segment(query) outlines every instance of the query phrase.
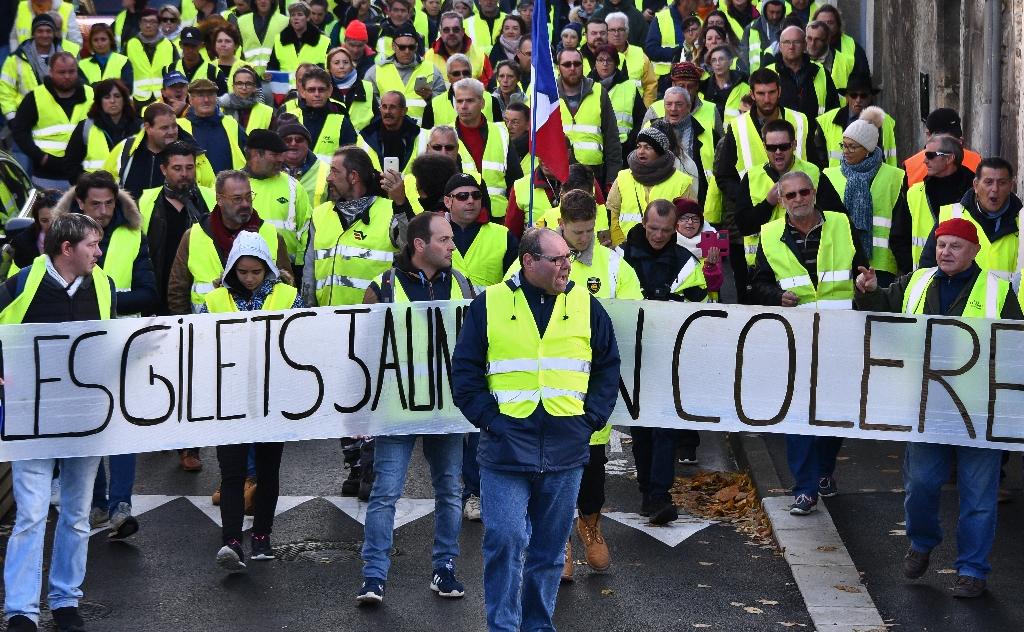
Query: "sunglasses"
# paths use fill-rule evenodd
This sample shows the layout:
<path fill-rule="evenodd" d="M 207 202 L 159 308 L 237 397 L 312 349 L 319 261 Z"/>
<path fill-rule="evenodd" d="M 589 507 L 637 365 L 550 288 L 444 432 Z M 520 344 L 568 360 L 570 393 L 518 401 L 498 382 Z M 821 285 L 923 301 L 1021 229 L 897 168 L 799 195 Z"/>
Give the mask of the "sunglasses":
<path fill-rule="evenodd" d="M 467 201 L 471 198 L 474 200 L 481 200 L 483 196 L 482 192 L 477 190 L 475 191 L 467 191 L 450 194 L 450 198 L 451 197 L 458 201 L 463 202 Z"/>
<path fill-rule="evenodd" d="M 783 197 L 787 200 L 794 200 L 798 197 L 809 197 L 812 193 L 812 189 L 808 188 L 801 188 L 801 189 L 783 194 Z"/>
<path fill-rule="evenodd" d="M 395 50 L 406 51 L 412 51 L 416 50 L 417 46 L 416 44 L 403 45 L 399 44 L 394 44 Z"/>
<path fill-rule="evenodd" d="M 924 155 L 927 160 L 933 160 L 937 157 L 941 156 L 946 157 L 954 155 L 948 152 L 936 151 L 926 151 Z"/>
<path fill-rule="evenodd" d="M 456 151 L 456 145 L 442 144 L 434 144 L 430 146 L 433 150 L 437 152 L 446 151 L 446 152 L 451 151 Z"/>
<path fill-rule="evenodd" d="M 582 67 L 583 63 L 580 61 L 569 61 L 565 62 L 561 62 L 559 65 L 564 68 L 571 68 Z"/>
<path fill-rule="evenodd" d="M 457 34 L 462 32 L 462 27 L 445 27 L 440 30 L 444 34 Z"/>
<path fill-rule="evenodd" d="M 159 22 L 164 23 L 176 23 L 179 21 L 175 18 L 171 17 L 167 18 L 160 18 Z"/>
<path fill-rule="evenodd" d="M 767 153 L 772 153 L 786 151 L 792 149 L 792 143 L 784 143 L 780 144 L 766 144 L 765 147 Z"/>
<path fill-rule="evenodd" d="M 469 77 L 472 73 L 468 70 L 461 70 L 459 71 L 450 71 L 449 74 L 452 77 Z"/>

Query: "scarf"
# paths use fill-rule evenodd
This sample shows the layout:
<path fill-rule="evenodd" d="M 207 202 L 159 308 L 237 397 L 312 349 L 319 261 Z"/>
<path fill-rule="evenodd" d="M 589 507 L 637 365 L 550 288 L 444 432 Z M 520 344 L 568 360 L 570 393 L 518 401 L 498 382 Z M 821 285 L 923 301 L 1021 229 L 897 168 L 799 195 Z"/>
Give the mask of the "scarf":
<path fill-rule="evenodd" d="M 102 112 L 95 118 L 95 123 L 105 134 L 112 147 L 129 136 L 133 135 L 138 132 L 141 127 L 137 119 L 128 116 L 127 112 L 123 112 L 119 120 L 115 122 L 108 113 Z"/>
<path fill-rule="evenodd" d="M 840 162 L 841 173 L 847 180 L 843 201 L 849 212 L 850 218 L 855 227 L 861 231 L 861 240 L 866 257 L 870 260 L 872 251 L 873 205 L 870 188 L 874 178 L 882 162 L 883 154 L 880 147 L 876 147 L 874 151 L 861 162 L 855 165 L 848 164 L 845 158 Z"/>
<path fill-rule="evenodd" d="M 345 77 L 333 79 L 335 87 L 339 90 L 345 91 L 352 87 L 358 79 L 358 74 L 354 66 L 353 68 Z"/>
<path fill-rule="evenodd" d="M 152 38 L 148 38 L 140 32 L 135 36 L 144 44 L 151 46 L 157 44 L 160 40 L 164 39 L 163 33 L 158 29 L 156 36 Z"/>
<path fill-rule="evenodd" d="M 257 93 L 248 98 L 243 98 L 229 92 L 219 97 L 217 101 L 218 106 L 227 114 L 233 114 L 252 109 L 256 103 L 261 101 Z"/>
<path fill-rule="evenodd" d="M 236 236 L 242 231 L 258 232 L 262 222 L 254 208 L 248 223 L 236 230 L 230 230 L 224 225 L 220 208 L 216 207 L 209 217 L 209 225 L 211 236 L 219 251 L 225 253 L 225 257 L 228 252 L 229 254 Z"/>
<path fill-rule="evenodd" d="M 335 207 L 337 211 L 342 217 L 346 226 L 350 226 L 363 213 L 369 209 L 371 205 L 375 202 L 376 196 L 369 195 L 352 200 L 340 200 L 336 202 Z"/>
<path fill-rule="evenodd" d="M 44 54 L 39 53 L 35 44 L 30 39 L 23 48 L 23 50 L 26 58 L 33 70 L 33 71 L 41 84 L 44 77 L 49 77 L 49 67 L 44 58 L 49 59 L 57 50 L 55 45 L 51 44 L 49 51 Z"/>
<path fill-rule="evenodd" d="M 653 186 L 666 180 L 673 175 L 676 168 L 676 156 L 669 152 L 659 156 L 649 164 L 640 164 L 636 158 L 635 150 L 628 155 L 627 162 L 630 170 L 635 180 L 643 186 Z"/>
<path fill-rule="evenodd" d="M 499 42 L 504 50 L 507 59 L 514 60 L 522 37 L 510 39 L 500 35 Z"/>

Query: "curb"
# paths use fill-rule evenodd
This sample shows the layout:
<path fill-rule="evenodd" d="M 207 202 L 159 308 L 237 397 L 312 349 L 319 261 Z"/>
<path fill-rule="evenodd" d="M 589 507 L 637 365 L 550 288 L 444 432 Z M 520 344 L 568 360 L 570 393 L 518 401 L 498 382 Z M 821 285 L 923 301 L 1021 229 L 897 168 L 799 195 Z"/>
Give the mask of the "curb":
<path fill-rule="evenodd" d="M 756 433 L 733 433 L 728 433 L 728 442 L 739 469 L 748 471 L 760 498 L 764 499 L 773 496 L 786 495 L 778 491 L 784 487 L 773 463 L 769 449 L 763 435 Z"/>

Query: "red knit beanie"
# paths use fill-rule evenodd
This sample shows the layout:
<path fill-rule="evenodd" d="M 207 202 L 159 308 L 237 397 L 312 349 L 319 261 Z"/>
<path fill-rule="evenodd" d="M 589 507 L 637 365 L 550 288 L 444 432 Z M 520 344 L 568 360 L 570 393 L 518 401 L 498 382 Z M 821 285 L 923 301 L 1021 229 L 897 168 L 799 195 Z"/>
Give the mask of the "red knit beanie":
<path fill-rule="evenodd" d="M 979 244 L 979 240 L 976 227 L 973 223 L 962 218 L 951 218 L 940 223 L 935 230 L 935 238 L 946 235 L 959 237 L 975 244 Z"/>

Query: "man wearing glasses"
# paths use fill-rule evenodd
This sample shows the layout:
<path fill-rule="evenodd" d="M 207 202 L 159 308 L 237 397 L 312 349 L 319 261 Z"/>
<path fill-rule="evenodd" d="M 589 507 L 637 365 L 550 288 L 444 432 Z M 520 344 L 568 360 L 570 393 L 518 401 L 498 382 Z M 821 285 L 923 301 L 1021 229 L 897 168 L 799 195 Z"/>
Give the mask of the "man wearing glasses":
<path fill-rule="evenodd" d="M 453 255 L 453 268 L 467 276 L 478 293 L 488 286 L 501 281 L 505 273 L 515 260 L 518 245 L 515 237 L 502 225 L 491 222 L 479 223 L 483 193 L 481 185 L 470 174 L 460 173 L 452 177 L 447 183 L 444 201 L 452 227 L 456 249 Z"/>
<path fill-rule="evenodd" d="M 407 23 L 397 30 L 392 39 L 393 54 L 367 70 L 364 78 L 374 87 L 374 96 L 379 99 L 382 93 L 394 90 L 405 94 L 409 115 L 419 123 L 422 119 L 427 102 L 435 95 L 441 94 L 446 90 L 443 76 L 431 63 L 418 55 L 419 37 L 411 24 Z"/>
<path fill-rule="evenodd" d="M 607 15 L 604 19 L 607 26 L 607 43 L 616 47 L 619 53 L 620 68 L 625 67 L 628 77 L 632 80 L 641 88 L 645 106 L 649 106 L 656 100 L 657 94 L 658 79 L 651 62 L 640 46 L 630 45 L 629 36 L 629 18 L 625 13 L 615 12 Z"/>
<path fill-rule="evenodd" d="M 819 310 L 853 308 L 854 284 L 857 269 L 868 265 L 859 233 L 844 213 L 820 210 L 816 203 L 816 192 L 811 176 L 801 171 L 792 171 L 779 178 L 777 189 L 787 215 L 762 226 L 752 281 L 752 293 L 759 304 L 770 306 L 795 307 Z M 832 477 L 842 438 L 798 435 L 787 435 L 787 460 L 795 481 L 793 489 L 794 501 L 790 507 L 790 514 L 801 516 L 808 515 L 816 510 L 819 496 L 830 497 L 837 493 Z"/>
<path fill-rule="evenodd" d="M 578 50 L 564 49 L 557 53 L 558 76 L 556 82 L 561 104 L 562 122 L 576 162 L 589 166 L 593 171 L 604 192 L 609 190 L 622 165 L 622 147 L 619 141 L 618 125 L 613 106 L 607 93 L 601 84 L 588 77 L 583 76 L 583 56 Z"/>
<path fill-rule="evenodd" d="M 453 10 L 441 14 L 438 40 L 434 42 L 426 56 L 427 60 L 433 64 L 439 73 L 444 71 L 448 59 L 453 55 L 459 53 L 466 55 L 476 73 L 475 77 L 486 85 L 492 77 L 493 69 L 489 58 L 484 50 L 483 46 L 491 46 L 483 42 L 476 42 L 467 35 L 464 29 L 462 16 Z"/>
<path fill-rule="evenodd" d="M 457 117 L 455 107 L 454 85 L 462 79 L 474 77 L 469 57 L 461 53 L 457 53 L 448 58 L 446 63 L 447 79 L 449 86 L 447 91 L 432 98 L 427 106 L 422 119 L 422 128 L 431 129 L 438 125 L 454 125 Z M 483 116 L 488 121 L 501 122 L 500 116 L 495 118 L 493 96 L 485 91 L 483 95 Z"/>
<path fill-rule="evenodd" d="M 818 123 L 822 131 L 828 152 L 828 167 L 838 167 L 842 156 L 840 148 L 844 131 L 850 123 L 858 118 L 864 109 L 874 104 L 874 97 L 882 90 L 874 86 L 870 77 L 862 75 L 852 75 L 844 89 L 839 90 L 845 97 L 847 102 L 846 106 L 830 110 L 817 118 Z M 896 155 L 895 120 L 887 113 L 883 121 L 880 145 L 883 151 L 886 163 L 894 167 L 898 166 Z"/>
<path fill-rule="evenodd" d="M 488 630 L 554 630 L 553 617 L 566 543 L 571 530 L 583 468 L 589 459 L 591 434 L 607 424 L 617 397 L 620 361 L 611 321 L 603 307 L 584 287 L 569 280 L 572 254 L 564 239 L 549 229 L 530 229 L 519 246 L 520 274 L 489 288 L 470 305 L 452 359 L 453 399 L 467 420 L 481 429 L 477 459 L 480 465 L 482 513 L 484 524 L 484 593 Z"/>

